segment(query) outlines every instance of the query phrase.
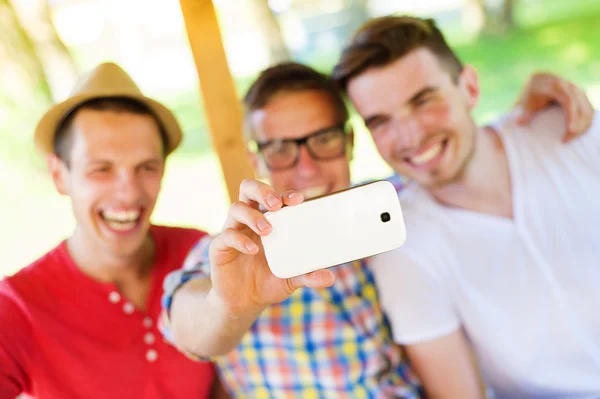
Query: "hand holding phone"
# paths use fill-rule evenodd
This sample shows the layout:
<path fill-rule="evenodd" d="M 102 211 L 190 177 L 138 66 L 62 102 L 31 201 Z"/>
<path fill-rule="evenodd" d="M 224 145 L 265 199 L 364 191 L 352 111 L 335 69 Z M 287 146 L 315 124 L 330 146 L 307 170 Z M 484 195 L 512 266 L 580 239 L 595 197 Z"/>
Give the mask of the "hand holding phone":
<path fill-rule="evenodd" d="M 376 181 L 303 202 L 298 205 L 290 206 L 264 214 L 272 226 L 270 234 L 261 237 L 267 262 L 273 274 L 280 278 L 289 278 L 396 249 L 405 243 L 406 235 L 404 222 L 399 200 L 395 189 L 389 181 Z"/>
<path fill-rule="evenodd" d="M 209 254 L 211 269 L 211 288 L 209 296 L 223 306 L 229 314 L 247 315 L 251 313 L 258 314 L 265 306 L 285 300 L 296 289 L 302 287 L 323 288 L 333 284 L 335 276 L 328 270 L 321 270 L 287 279 L 278 278 L 271 271 L 266 261 L 260 237 L 272 234 L 272 228 L 259 208 L 263 208 L 276 213 L 288 206 L 293 207 L 303 202 L 302 194 L 295 192 L 288 192 L 280 196 L 272 187 L 254 179 L 246 179 L 240 186 L 240 200 L 231 205 L 222 232 L 216 236 L 210 246 Z"/>

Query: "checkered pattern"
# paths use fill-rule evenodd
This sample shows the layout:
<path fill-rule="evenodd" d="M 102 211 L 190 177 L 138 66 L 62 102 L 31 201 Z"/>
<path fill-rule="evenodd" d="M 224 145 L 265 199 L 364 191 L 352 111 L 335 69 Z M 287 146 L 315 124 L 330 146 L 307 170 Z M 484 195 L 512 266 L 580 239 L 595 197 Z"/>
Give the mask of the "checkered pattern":
<path fill-rule="evenodd" d="M 411 374 L 397 347 L 393 344 L 388 324 L 379 305 L 373 276 L 365 260 L 338 266 L 331 269 L 337 275 L 334 285 L 326 289 L 299 289 L 289 298 L 281 303 L 268 307 L 259 317 L 236 349 L 227 355 L 213 359 L 219 367 L 221 376 L 231 395 L 240 398 L 304 398 L 353 398 L 419 398 L 421 392 L 415 376 Z M 209 274 L 208 255 L 209 237 L 201 241 L 190 255 L 183 269 L 170 275 L 165 284 L 164 308 L 169 309 L 173 292 L 180 285 L 192 278 L 207 278 Z M 172 341 L 169 332 L 168 318 L 164 316 L 160 327 L 166 338 Z"/>

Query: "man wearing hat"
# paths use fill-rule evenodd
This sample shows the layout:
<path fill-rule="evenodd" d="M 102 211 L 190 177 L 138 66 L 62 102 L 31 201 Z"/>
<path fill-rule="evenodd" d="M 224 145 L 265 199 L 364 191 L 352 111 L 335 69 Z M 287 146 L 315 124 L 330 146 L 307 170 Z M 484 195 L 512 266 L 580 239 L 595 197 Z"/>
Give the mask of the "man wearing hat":
<path fill-rule="evenodd" d="M 106 63 L 97 67 L 81 80 L 69 99 L 51 108 L 42 118 L 35 132 L 35 144 L 47 157 L 50 172 L 57 190 L 71 198 L 76 224 L 73 234 L 55 248 L 26 268 L 0 282 L 0 398 L 13 398 L 21 394 L 39 398 L 207 398 L 211 393 L 216 376 L 211 363 L 191 361 L 165 342 L 156 328 L 163 279 L 170 272 L 180 267 L 191 248 L 206 233 L 196 230 L 152 225 L 150 219 L 160 188 L 166 158 L 180 143 L 182 134 L 176 119 L 166 107 L 144 96 L 128 75 L 115 64 Z"/>

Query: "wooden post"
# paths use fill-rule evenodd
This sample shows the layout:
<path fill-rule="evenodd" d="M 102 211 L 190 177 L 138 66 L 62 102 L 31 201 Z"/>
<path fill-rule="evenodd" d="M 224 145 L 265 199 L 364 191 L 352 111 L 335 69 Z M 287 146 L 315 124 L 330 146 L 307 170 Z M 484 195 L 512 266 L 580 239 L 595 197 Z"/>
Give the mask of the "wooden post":
<path fill-rule="evenodd" d="M 244 178 L 254 177 L 254 171 L 247 153 L 243 133 L 243 111 L 237 95 L 232 76 L 228 66 L 216 13 L 212 0 L 180 0 L 181 7 L 188 37 L 198 73 L 205 111 L 212 140 L 213 146 L 219 158 L 231 202 L 238 200 L 240 183 Z"/>

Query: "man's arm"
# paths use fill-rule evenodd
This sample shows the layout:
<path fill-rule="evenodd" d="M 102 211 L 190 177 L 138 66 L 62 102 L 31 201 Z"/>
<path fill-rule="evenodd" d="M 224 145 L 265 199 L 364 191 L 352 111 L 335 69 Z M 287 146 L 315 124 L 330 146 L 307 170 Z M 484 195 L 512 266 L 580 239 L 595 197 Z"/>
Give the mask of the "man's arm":
<path fill-rule="evenodd" d="M 576 85 L 554 74 L 538 72 L 532 75 L 524 87 L 515 105 L 521 108 L 522 113 L 517 121 L 522 125 L 528 124 L 537 112 L 553 104 L 558 104 L 564 111 L 566 116 L 567 128 L 564 137 L 564 141 L 567 142 L 587 132 L 592 124 L 594 117 L 594 109 L 584 90 Z"/>
<path fill-rule="evenodd" d="M 235 347 L 260 313 L 260 309 L 250 309 L 245 312 L 237 312 L 227 308 L 219 299 L 217 295 L 211 294 L 212 285 L 209 278 L 194 278 L 179 288 L 173 298 L 170 313 L 170 324 L 173 341 L 177 347 L 186 352 L 205 357 L 221 355 L 227 353 Z"/>
<path fill-rule="evenodd" d="M 161 331 L 166 338 L 184 352 L 193 357 L 197 354 L 218 355 L 228 352 L 236 345 L 255 319 L 258 314 L 246 314 L 231 318 L 227 316 L 228 309 L 222 307 L 216 297 L 210 295 L 212 286 L 210 275 L 209 249 L 214 238 L 204 235 L 189 253 L 184 263 L 183 268 L 168 275 L 164 282 L 164 292 L 162 300 L 163 308 L 163 317 L 159 326 Z"/>
<path fill-rule="evenodd" d="M 415 372 L 422 382 L 428 398 L 432 399 L 451 398 L 477 399 L 485 397 L 485 388 L 478 373 L 470 347 L 462 331 L 458 330 L 448 335 L 425 342 L 405 346 L 404 350 Z"/>
<path fill-rule="evenodd" d="M 223 230 L 210 244 L 207 265 L 209 278 L 199 278 L 193 279 L 173 290 L 172 300 L 162 301 L 167 316 L 167 327 L 162 331 L 169 339 L 169 331 L 173 342 L 178 348 L 200 357 L 209 357 L 224 354 L 235 347 L 258 316 L 266 306 L 283 301 L 300 287 L 322 288 L 332 285 L 335 277 L 330 270 L 321 270 L 288 279 L 280 279 L 272 274 L 264 256 L 260 237 L 271 233 L 272 228 L 263 213 L 259 211 L 259 206 L 274 213 L 283 207 L 300 204 L 303 200 L 301 193 L 289 192 L 280 196 L 269 186 L 256 180 L 248 179 L 240 185 L 240 200 L 231 206 Z"/>

